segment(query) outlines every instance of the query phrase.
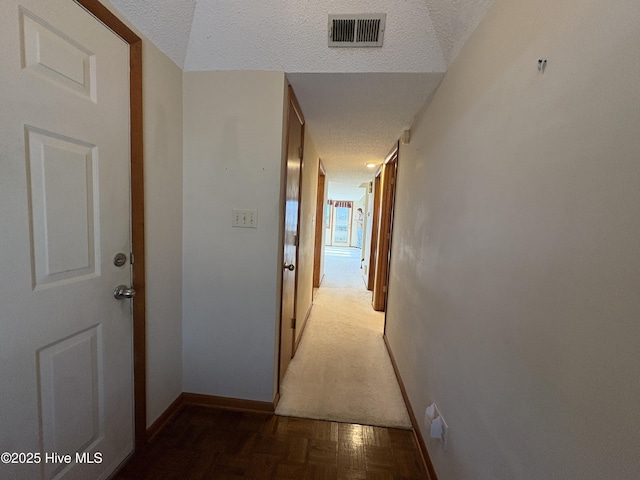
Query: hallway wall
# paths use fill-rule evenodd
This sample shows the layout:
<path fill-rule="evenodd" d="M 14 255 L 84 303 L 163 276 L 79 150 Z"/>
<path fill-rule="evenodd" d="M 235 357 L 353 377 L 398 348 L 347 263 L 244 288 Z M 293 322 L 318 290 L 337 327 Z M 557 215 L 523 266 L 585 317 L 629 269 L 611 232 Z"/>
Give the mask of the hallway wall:
<path fill-rule="evenodd" d="M 182 392 L 182 145 L 182 71 L 152 44 L 144 43 L 143 50 L 144 148 L 145 155 L 146 255 L 146 284 L 147 302 L 146 306 L 147 342 L 147 425 L 151 425 Z"/>
<path fill-rule="evenodd" d="M 416 117 L 410 145 L 401 145 L 386 332 L 417 417 L 421 423 L 426 405 L 437 401 L 450 430 L 447 447 L 425 437 L 436 470 L 441 480 L 640 479 L 640 422 L 638 368 L 640 364 L 640 186 L 640 3 L 628 0 L 604 3 L 594 0 L 496 1 L 449 71 L 430 105 Z M 539 58 L 549 59 L 544 74 L 537 70 Z"/>
<path fill-rule="evenodd" d="M 187 392 L 271 402 L 274 396 L 274 362 L 277 352 L 277 332 L 280 311 L 278 281 L 281 270 L 281 193 L 285 80 L 283 72 L 226 71 L 222 72 L 184 72 L 184 145 L 183 314 L 183 390 Z M 235 228 L 231 227 L 232 209 L 256 209 L 258 213 L 257 228 Z"/>

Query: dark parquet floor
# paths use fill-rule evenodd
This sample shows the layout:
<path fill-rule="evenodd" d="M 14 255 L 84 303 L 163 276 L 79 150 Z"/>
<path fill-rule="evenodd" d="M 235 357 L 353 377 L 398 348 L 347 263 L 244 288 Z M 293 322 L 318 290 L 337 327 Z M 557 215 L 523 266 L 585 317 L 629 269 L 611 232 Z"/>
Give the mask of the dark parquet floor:
<path fill-rule="evenodd" d="M 239 412 L 187 405 L 145 448 L 137 452 L 115 478 L 119 480 L 143 480 L 248 479 L 252 480 L 273 479 L 305 480 L 309 479 L 388 480 L 429 479 L 423 468 L 412 431 L 280 416 L 269 414 Z"/>

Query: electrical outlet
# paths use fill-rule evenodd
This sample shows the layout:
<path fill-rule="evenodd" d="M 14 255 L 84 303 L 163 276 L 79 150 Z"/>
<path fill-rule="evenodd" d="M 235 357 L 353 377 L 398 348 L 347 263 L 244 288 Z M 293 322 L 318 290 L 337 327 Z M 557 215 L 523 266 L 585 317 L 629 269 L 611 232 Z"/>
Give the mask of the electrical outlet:
<path fill-rule="evenodd" d="M 429 435 L 430 437 L 441 441 L 445 450 L 446 448 L 448 433 L 448 426 L 441 414 L 438 407 L 434 402 L 425 409 L 425 425 L 429 431 Z"/>
<path fill-rule="evenodd" d="M 440 416 L 440 413 L 436 404 L 432 402 L 432 404 L 425 408 L 425 425 L 428 429 L 429 428 L 434 420 L 435 419 Z"/>

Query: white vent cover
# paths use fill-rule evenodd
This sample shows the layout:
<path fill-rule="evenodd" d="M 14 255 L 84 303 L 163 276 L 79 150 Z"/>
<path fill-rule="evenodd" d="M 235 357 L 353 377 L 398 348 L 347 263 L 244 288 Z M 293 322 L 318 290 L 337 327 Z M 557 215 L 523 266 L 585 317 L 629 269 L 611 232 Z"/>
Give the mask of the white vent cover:
<path fill-rule="evenodd" d="M 328 34 L 329 38 L 328 47 L 381 47 L 383 43 L 383 37 L 385 26 L 386 14 L 330 14 L 328 20 Z"/>

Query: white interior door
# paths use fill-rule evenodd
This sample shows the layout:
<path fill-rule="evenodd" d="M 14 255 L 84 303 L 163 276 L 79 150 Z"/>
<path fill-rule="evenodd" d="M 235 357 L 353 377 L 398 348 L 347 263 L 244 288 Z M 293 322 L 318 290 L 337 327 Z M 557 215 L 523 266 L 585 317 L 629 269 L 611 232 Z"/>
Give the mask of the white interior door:
<path fill-rule="evenodd" d="M 33 453 L 32 458 L 15 457 L 16 463 L 0 463 L 0 478 L 106 478 L 133 449 L 132 343 L 132 299 L 115 300 L 113 293 L 116 285 L 131 285 L 130 235 L 129 46 L 71 0 L 2 0 L 0 25 L 0 452 Z M 114 265 L 114 255 L 124 253 L 128 261 L 122 266 Z"/>

